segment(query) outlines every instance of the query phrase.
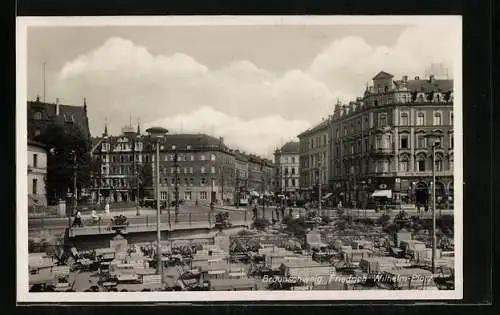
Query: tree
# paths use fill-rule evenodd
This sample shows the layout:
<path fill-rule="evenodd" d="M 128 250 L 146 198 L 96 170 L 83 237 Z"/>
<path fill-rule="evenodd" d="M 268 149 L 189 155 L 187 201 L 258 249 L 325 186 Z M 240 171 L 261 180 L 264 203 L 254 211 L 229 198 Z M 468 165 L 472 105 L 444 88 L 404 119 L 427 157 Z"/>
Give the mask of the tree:
<path fill-rule="evenodd" d="M 33 140 L 46 144 L 50 148 L 50 152 L 48 155 L 46 188 L 48 202 L 54 204 L 58 199 L 65 198 L 67 191 L 73 191 L 73 171 L 76 170 L 76 185 L 78 190 L 89 187 L 92 164 L 90 153 L 91 144 L 89 139 L 85 136 L 77 126 L 71 125 L 62 126 L 58 124 L 54 124 L 45 129 L 46 130 Z M 73 153 L 76 157 L 76 164 L 75 166 Z"/>
<path fill-rule="evenodd" d="M 151 164 L 147 163 L 145 164 L 138 164 L 137 167 L 138 176 L 139 184 L 139 196 L 142 198 L 146 197 L 145 196 L 145 192 L 147 187 L 153 187 L 153 176 Z"/>

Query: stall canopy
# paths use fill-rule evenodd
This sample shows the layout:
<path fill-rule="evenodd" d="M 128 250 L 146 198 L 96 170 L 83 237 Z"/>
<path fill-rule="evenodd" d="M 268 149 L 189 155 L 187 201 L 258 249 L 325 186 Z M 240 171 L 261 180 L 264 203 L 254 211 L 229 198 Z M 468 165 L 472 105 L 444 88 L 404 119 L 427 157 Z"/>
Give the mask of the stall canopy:
<path fill-rule="evenodd" d="M 392 197 L 392 191 L 390 190 L 377 190 L 373 192 L 372 197 L 383 197 L 391 199 Z"/>
<path fill-rule="evenodd" d="M 323 199 L 326 199 L 330 198 L 333 194 L 331 193 L 329 193 L 325 195 L 321 198 Z"/>
<path fill-rule="evenodd" d="M 250 194 L 250 195 L 255 197 L 259 197 L 261 195 L 259 193 L 255 191 L 251 191 Z"/>

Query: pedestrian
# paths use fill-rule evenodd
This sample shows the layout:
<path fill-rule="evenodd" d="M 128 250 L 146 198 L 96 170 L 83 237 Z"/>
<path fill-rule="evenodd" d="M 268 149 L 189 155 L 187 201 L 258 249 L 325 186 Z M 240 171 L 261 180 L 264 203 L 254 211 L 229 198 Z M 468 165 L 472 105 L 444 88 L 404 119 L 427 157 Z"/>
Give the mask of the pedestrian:
<path fill-rule="evenodd" d="M 104 210 L 105 214 L 109 215 L 110 211 L 110 206 L 108 200 L 105 205 L 105 206 Z"/>
<path fill-rule="evenodd" d="M 79 210 L 78 209 L 75 215 L 74 224 L 72 225 L 82 227 L 81 214 Z"/>
<path fill-rule="evenodd" d="M 283 219 L 285 215 L 285 206 L 282 206 L 281 209 L 281 215 Z"/>
<path fill-rule="evenodd" d="M 256 220 L 257 218 L 257 208 L 254 204 L 253 210 L 252 208 L 253 216 L 253 220 Z"/>
<path fill-rule="evenodd" d="M 196 199 L 195 202 L 195 206 L 198 206 L 198 199 Z"/>

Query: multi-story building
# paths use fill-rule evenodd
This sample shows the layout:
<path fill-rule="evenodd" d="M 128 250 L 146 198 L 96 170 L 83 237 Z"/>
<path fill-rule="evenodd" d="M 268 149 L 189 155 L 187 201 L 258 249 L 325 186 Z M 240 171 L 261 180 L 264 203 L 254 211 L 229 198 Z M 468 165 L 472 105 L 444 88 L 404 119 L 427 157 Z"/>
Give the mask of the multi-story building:
<path fill-rule="evenodd" d="M 330 187 L 337 198 L 350 205 L 363 205 L 374 191 L 381 190 L 390 191 L 392 199 L 410 203 L 427 204 L 432 177 L 433 157 L 428 136 L 439 138 L 439 144 L 436 150 L 436 200 L 450 206 L 453 196 L 453 80 L 445 79 L 438 79 L 432 75 L 427 78 L 415 77 L 412 81 L 405 75 L 398 81 L 390 74 L 382 71 L 373 78 L 373 84 L 367 87 L 363 96 L 345 105 L 337 104 L 329 126 Z"/>
<path fill-rule="evenodd" d="M 28 177 L 27 175 L 28 183 L 28 203 L 30 211 L 38 211 L 37 207 L 43 207 L 47 206 L 47 202 L 45 184 L 47 172 L 47 149 L 45 145 L 40 143 L 28 140 Z"/>
<path fill-rule="evenodd" d="M 300 184 L 299 183 L 300 173 L 299 160 L 299 142 L 295 141 L 292 141 L 285 144 L 274 152 L 275 173 L 275 191 L 284 193 L 288 195 L 294 195 L 299 193 Z"/>
<path fill-rule="evenodd" d="M 300 142 L 299 146 L 300 172 L 300 188 L 306 199 L 316 198 L 319 188 L 321 184 L 321 191 L 322 195 L 329 192 L 328 181 L 330 170 L 328 142 L 329 144 L 329 126 L 332 118 L 328 117 L 312 128 L 305 131 L 298 135 Z"/>
<path fill-rule="evenodd" d="M 27 111 L 28 139 L 33 139 L 44 131 L 47 127 L 57 123 L 65 125 L 76 125 L 87 139 L 90 139 L 90 133 L 87 112 L 87 104 L 85 98 L 83 102 L 83 106 L 76 106 L 59 104 L 58 100 L 54 103 L 49 103 L 43 102 L 37 97 L 36 101 L 27 101 Z"/>
<path fill-rule="evenodd" d="M 240 192 L 245 192 L 255 196 L 263 194 L 271 194 L 272 190 L 272 182 L 273 164 L 270 160 L 251 154 L 247 154 L 238 150 L 232 151 L 235 155 L 235 169 L 237 181 L 237 186 L 240 190 Z"/>
<path fill-rule="evenodd" d="M 177 191 L 180 200 L 203 203 L 213 201 L 232 200 L 235 187 L 235 156 L 223 142 L 222 138 L 218 139 L 204 134 L 166 134 L 160 145 L 160 200 L 175 201 Z M 151 178 L 150 183 L 146 183 L 145 194 L 152 197 L 156 196 L 155 145 L 151 138 L 128 126 L 123 129 L 120 136 L 108 136 L 106 131 L 93 149 L 93 154 L 101 163 L 101 173 L 96 175 L 94 179 L 94 190 L 96 199 L 98 192 L 104 191 L 104 196 L 115 202 L 128 201 L 135 201 L 138 189 L 138 174 L 143 173 L 149 173 Z"/>

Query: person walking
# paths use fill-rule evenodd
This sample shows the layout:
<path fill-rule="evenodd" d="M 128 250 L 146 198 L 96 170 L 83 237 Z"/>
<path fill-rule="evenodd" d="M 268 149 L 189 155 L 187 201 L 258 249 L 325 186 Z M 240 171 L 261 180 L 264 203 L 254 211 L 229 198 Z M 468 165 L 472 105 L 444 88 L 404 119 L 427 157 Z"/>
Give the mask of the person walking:
<path fill-rule="evenodd" d="M 105 205 L 104 210 L 105 214 L 108 215 L 110 214 L 110 206 L 108 200 Z"/>

